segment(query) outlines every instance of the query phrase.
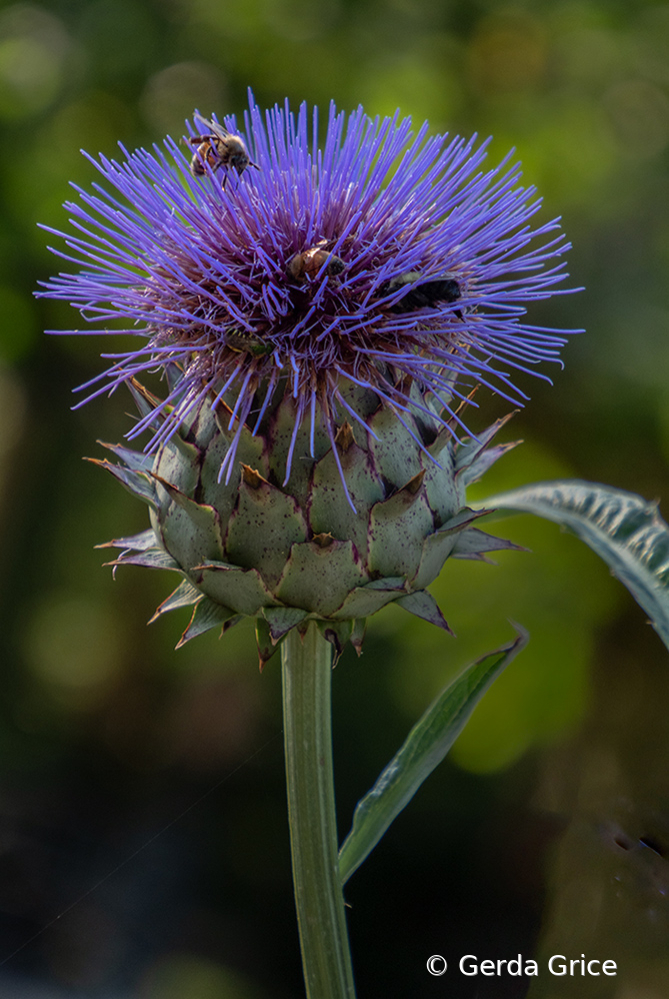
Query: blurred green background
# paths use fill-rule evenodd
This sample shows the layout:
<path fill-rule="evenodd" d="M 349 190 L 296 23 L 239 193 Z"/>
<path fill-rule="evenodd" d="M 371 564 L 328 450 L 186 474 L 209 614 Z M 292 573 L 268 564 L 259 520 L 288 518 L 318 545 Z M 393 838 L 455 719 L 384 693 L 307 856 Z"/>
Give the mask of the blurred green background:
<path fill-rule="evenodd" d="M 67 306 L 33 299 L 36 282 L 60 269 L 37 222 L 62 228 L 69 181 L 88 186 L 96 174 L 78 150 L 115 155 L 118 139 L 129 148 L 182 134 L 187 114 L 243 112 L 249 84 L 261 106 L 288 99 L 390 115 L 396 108 L 437 130 L 493 136 L 492 161 L 516 146 L 527 181 L 545 198 L 544 219 L 560 214 L 570 240 L 572 284 L 588 290 L 533 309 L 533 322 L 588 330 L 569 344 L 553 387 L 526 379 L 533 400 L 504 433 L 527 441 L 492 471 L 476 496 L 528 481 L 567 475 L 605 482 L 655 498 L 669 497 L 669 4 L 647 2 L 437 2 L 433 0 L 226 0 L 56 0 L 0 5 L 0 389 L 1 649 L 0 742 L 0 993 L 20 999 L 283 999 L 301 995 L 301 974 L 292 902 L 282 763 L 279 665 L 273 661 L 259 676 L 251 628 L 241 626 L 220 642 L 210 635 L 173 652 L 186 621 L 173 617 L 145 626 L 172 581 L 161 575 L 126 568 L 114 582 L 95 544 L 145 528 L 145 509 L 81 456 L 103 456 L 96 439 L 119 441 L 129 427 L 130 399 L 119 394 L 71 413 L 71 389 L 101 370 L 100 341 L 45 337 L 41 331 L 78 325 Z M 342 836 L 354 807 L 435 693 L 464 663 L 511 637 L 510 617 L 531 630 L 531 644 L 487 696 L 454 750 L 346 889 L 359 996 L 483 999 L 576 997 L 669 998 L 669 659 L 638 608 L 589 551 L 551 525 L 516 517 L 500 528 L 532 553 L 502 553 L 496 566 L 450 562 L 434 590 L 458 639 L 452 640 L 392 609 L 372 620 L 362 659 L 347 651 L 334 675 L 336 762 Z M 542 958 L 540 978 L 429 978 L 424 965 L 430 954 L 516 957 Z M 617 960 L 617 979 L 557 979 L 544 971 L 547 954 Z M 507 410 L 498 400 L 483 398 L 479 426 Z"/>

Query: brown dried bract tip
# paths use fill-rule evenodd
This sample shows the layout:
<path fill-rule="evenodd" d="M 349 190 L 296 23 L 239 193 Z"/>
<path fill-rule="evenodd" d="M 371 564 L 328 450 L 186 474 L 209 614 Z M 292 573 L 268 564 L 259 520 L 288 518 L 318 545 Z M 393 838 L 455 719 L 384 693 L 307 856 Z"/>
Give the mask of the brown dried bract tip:
<path fill-rule="evenodd" d="M 324 631 L 324 637 L 333 647 L 333 653 L 332 668 L 335 668 L 343 652 L 343 645 L 335 629 L 326 628 Z"/>
<path fill-rule="evenodd" d="M 453 425 L 458 421 L 455 421 L 454 417 L 460 415 L 465 410 L 467 406 L 471 404 L 476 394 L 477 394 L 481 387 L 480 383 L 477 383 L 471 390 L 465 398 L 461 400 L 453 415 L 448 422 L 450 426 Z"/>
<path fill-rule="evenodd" d="M 147 389 L 133 376 L 129 381 L 129 384 L 134 391 L 153 408 L 156 409 L 161 405 L 161 400 L 155 395 Z"/>
<path fill-rule="evenodd" d="M 262 475 L 258 471 L 243 463 L 241 463 L 241 472 L 242 482 L 250 488 L 256 490 L 260 488 L 266 481 Z"/>
<path fill-rule="evenodd" d="M 351 426 L 347 421 L 338 429 L 335 439 L 335 443 L 341 452 L 346 453 L 355 442 Z"/>
<path fill-rule="evenodd" d="M 329 532 L 322 532 L 324 533 L 317 534 L 313 536 L 312 541 L 314 543 L 321 548 L 326 548 L 330 546 L 334 540 L 333 535 Z"/>

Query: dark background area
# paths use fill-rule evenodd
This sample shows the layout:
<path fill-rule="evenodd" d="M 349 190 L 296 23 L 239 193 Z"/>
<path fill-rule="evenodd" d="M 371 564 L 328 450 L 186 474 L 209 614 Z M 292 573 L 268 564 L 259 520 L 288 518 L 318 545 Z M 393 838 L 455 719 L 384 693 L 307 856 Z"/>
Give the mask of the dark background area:
<path fill-rule="evenodd" d="M 81 456 L 103 456 L 96 439 L 118 441 L 129 428 L 130 399 L 118 394 L 71 413 L 71 389 L 101 370 L 99 340 L 45 337 L 41 330 L 75 327 L 79 320 L 62 304 L 32 299 L 35 283 L 60 269 L 37 222 L 63 228 L 69 181 L 88 186 L 96 174 L 78 150 L 117 156 L 117 140 L 130 149 L 182 134 L 191 111 L 242 114 L 249 85 L 262 106 L 288 99 L 391 115 L 396 108 L 439 131 L 493 136 L 491 163 L 513 147 L 545 200 L 544 220 L 559 214 L 571 241 L 571 283 L 587 290 L 533 309 L 535 323 L 588 329 L 564 350 L 565 371 L 551 370 L 555 385 L 525 380 L 533 401 L 504 432 L 526 440 L 479 485 L 476 497 L 528 481 L 565 476 L 601 481 L 654 498 L 669 498 L 669 301 L 669 4 L 642 2 L 456 2 L 353 0 L 202 0 L 61 2 L 0 5 L 0 523 L 0 660 L 0 993 L 20 999 L 282 999 L 302 995 L 284 799 L 279 666 L 274 659 L 259 676 L 251 628 L 243 625 L 219 642 L 212 634 L 173 651 L 187 618 L 167 617 L 147 629 L 145 623 L 171 586 L 165 575 L 127 568 L 113 581 L 95 544 L 145 528 L 145 509 Z M 449 562 L 434 590 L 458 639 L 450 639 L 394 609 L 372 620 L 362 659 L 347 651 L 334 675 L 335 747 L 341 834 L 345 836 L 353 808 L 436 692 L 465 663 L 511 637 L 510 617 L 531 630 L 531 644 L 489 693 L 454 749 L 346 889 L 359 997 L 560 998 L 665 999 L 669 994 L 669 748 L 667 652 L 630 598 L 589 551 L 551 525 L 516 517 L 499 528 L 533 553 L 502 553 L 496 566 Z M 453 967 L 466 952 L 483 958 L 537 958 L 540 977 L 463 978 Z M 617 978 L 553 978 L 545 970 L 549 955 L 616 960 Z M 452 963 L 444 978 L 430 978 L 424 964 L 436 952 Z M 477 427 L 507 411 L 501 400 L 484 399 Z"/>

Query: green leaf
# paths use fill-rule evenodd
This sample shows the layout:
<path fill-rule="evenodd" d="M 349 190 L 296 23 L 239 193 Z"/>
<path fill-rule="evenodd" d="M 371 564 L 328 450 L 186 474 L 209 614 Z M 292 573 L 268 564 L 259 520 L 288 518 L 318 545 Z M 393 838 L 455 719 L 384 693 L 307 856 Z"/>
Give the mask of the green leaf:
<path fill-rule="evenodd" d="M 486 656 L 467 667 L 464 672 L 445 688 L 412 729 L 403 745 L 381 774 L 372 789 L 358 802 L 354 814 L 352 827 L 339 852 L 339 870 L 343 885 L 378 843 L 396 817 L 409 802 L 423 782 L 443 759 L 462 730 L 480 699 L 506 666 L 527 643 L 528 634 L 516 625 L 518 634 L 515 641 Z"/>
<path fill-rule="evenodd" d="M 575 480 L 538 483 L 486 499 L 485 506 L 497 508 L 501 512 L 529 512 L 543 517 L 570 529 L 596 552 L 609 566 L 612 572 L 628 589 L 649 617 L 651 623 L 669 649 L 669 528 L 659 515 L 656 503 L 650 503 L 638 495 L 598 484 Z"/>

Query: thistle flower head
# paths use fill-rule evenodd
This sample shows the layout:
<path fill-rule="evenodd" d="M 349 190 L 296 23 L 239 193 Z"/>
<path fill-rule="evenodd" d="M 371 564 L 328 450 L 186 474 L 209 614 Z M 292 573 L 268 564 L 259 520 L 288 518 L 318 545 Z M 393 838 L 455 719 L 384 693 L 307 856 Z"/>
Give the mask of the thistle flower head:
<path fill-rule="evenodd" d="M 526 323 L 526 303 L 552 295 L 565 276 L 562 256 L 567 248 L 556 220 L 532 229 L 531 220 L 541 205 L 533 189 L 519 185 L 519 168 L 507 157 L 499 166 L 485 169 L 486 143 L 428 134 L 427 123 L 413 133 L 410 118 L 369 119 L 360 108 L 348 116 L 331 106 L 323 148 L 318 148 L 318 113 L 277 107 L 263 114 L 252 100 L 241 137 L 234 117 L 224 118 L 225 129 L 199 118 L 188 126 L 195 153 L 190 170 L 192 150 L 168 138 L 163 147 L 126 154 L 122 164 L 102 156 L 94 162 L 108 185 L 79 191 L 80 201 L 67 204 L 75 232 L 65 237 L 70 252 L 55 251 L 82 269 L 50 280 L 42 294 L 65 299 L 78 307 L 94 333 L 107 333 L 111 322 L 142 342 L 124 354 L 107 355 L 111 367 L 83 388 L 92 397 L 155 367 L 176 366 L 178 372 L 162 405 L 168 416 L 148 447 L 159 445 L 205 398 L 216 402 L 233 390 L 230 425 L 259 424 L 277 391 L 290 393 L 295 403 L 295 435 L 307 416 L 315 426 L 315 413 L 333 442 L 339 413 L 361 421 L 341 393 L 343 380 L 370 389 L 401 418 L 415 405 L 411 386 L 430 396 L 430 406 L 457 435 L 459 401 L 474 386 L 483 383 L 517 405 L 526 398 L 512 378 L 546 360 L 556 360 L 565 334 Z M 214 143 L 226 131 L 236 139 L 237 158 L 226 163 Z M 253 170 L 240 170 L 239 149 L 247 150 Z M 229 475 L 235 456 L 234 446 L 227 454 L 222 473 Z M 294 448 L 288 448 L 284 480 L 290 476 Z M 148 417 L 133 428 L 131 438 L 147 428 Z M 202 125 L 214 128 L 209 144 Z"/>
<path fill-rule="evenodd" d="M 509 160 L 485 170 L 485 144 L 411 130 L 410 119 L 369 119 L 360 108 L 348 116 L 331 107 L 323 147 L 319 149 L 317 113 L 276 108 L 263 115 L 252 101 L 241 135 L 233 118 L 211 123 L 197 116 L 184 146 L 168 138 L 162 148 L 125 154 L 125 161 L 94 160 L 106 183 L 69 204 L 74 231 L 61 255 L 81 268 L 52 279 L 40 293 L 72 302 L 97 333 L 119 326 L 142 342 L 125 353 L 107 356 L 111 367 L 85 386 L 89 398 L 129 382 L 141 414 L 129 436 L 151 431 L 145 454 L 112 445 L 120 464 L 102 463 L 150 508 L 151 528 L 111 543 L 124 550 L 116 562 L 175 570 L 182 580 L 156 613 L 186 605 L 196 607 L 182 641 L 219 624 L 225 629 L 245 615 L 255 617 L 261 663 L 266 661 L 289 630 L 314 618 L 338 651 L 349 638 L 359 651 L 366 617 L 392 602 L 446 629 L 446 621 L 427 589 L 449 557 L 485 559 L 487 551 L 511 546 L 473 527 L 480 514 L 465 508 L 465 490 L 509 445 L 488 446 L 502 421 L 472 439 L 461 423 L 462 401 L 481 383 L 517 404 L 525 398 L 511 377 L 557 357 L 565 334 L 527 324 L 526 303 L 550 296 L 565 276 L 561 257 L 567 248 L 556 221 L 531 229 L 540 203 Z M 160 400 L 135 380 L 157 368 L 165 372 L 167 385 Z"/>

